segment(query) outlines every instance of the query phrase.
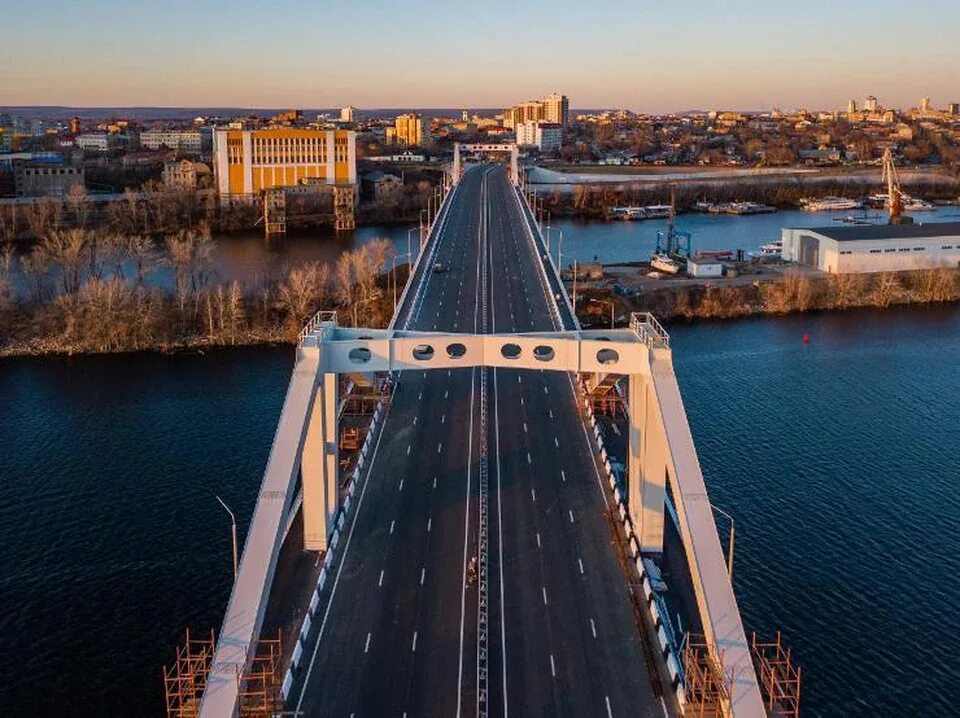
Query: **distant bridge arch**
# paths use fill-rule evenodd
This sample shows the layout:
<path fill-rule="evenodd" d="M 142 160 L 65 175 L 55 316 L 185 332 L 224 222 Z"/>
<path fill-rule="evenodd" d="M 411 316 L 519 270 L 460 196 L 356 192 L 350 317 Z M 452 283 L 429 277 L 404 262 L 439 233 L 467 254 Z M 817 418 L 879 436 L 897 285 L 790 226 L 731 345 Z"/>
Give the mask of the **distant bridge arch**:
<path fill-rule="evenodd" d="M 511 182 L 516 186 L 520 184 L 518 161 L 518 147 L 516 143 L 458 143 L 454 144 L 453 177 L 454 183 L 458 182 L 462 173 L 461 155 L 462 151 L 474 153 L 510 152 L 510 174 Z"/>

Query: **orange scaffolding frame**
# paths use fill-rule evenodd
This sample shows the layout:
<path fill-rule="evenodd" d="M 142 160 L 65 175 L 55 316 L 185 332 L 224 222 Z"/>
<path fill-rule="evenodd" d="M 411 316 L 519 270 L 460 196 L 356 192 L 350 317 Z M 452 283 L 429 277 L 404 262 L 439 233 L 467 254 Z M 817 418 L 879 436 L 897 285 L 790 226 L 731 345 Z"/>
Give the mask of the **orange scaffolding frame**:
<path fill-rule="evenodd" d="M 208 637 L 194 638 L 187 628 L 184 644 L 178 647 L 175 663 L 169 667 L 164 667 L 164 677 L 166 712 L 167 718 L 198 718 L 203 693 L 209 674 L 215 648 L 215 635 L 212 628 Z M 281 694 L 283 657 L 281 630 L 277 629 L 277 638 L 259 639 L 257 650 L 247 669 L 237 679 L 239 687 L 239 717 L 244 718 L 269 718 L 283 711 L 283 702 Z"/>
<path fill-rule="evenodd" d="M 799 714 L 802 675 L 801 668 L 793 665 L 791 649 L 783 647 L 780 630 L 776 632 L 776 641 L 764 643 L 757 640 L 756 632 L 751 635 L 751 651 L 758 675 L 760 686 L 763 692 L 768 715 L 786 718 L 798 718 Z"/>
<path fill-rule="evenodd" d="M 726 718 L 730 713 L 733 683 L 733 675 L 723 670 L 723 656 L 722 651 L 711 650 L 711 646 L 706 642 L 703 636 L 693 636 L 688 633 L 684 641 L 683 656 L 685 705 L 683 713 L 684 717 L 709 718 Z"/>

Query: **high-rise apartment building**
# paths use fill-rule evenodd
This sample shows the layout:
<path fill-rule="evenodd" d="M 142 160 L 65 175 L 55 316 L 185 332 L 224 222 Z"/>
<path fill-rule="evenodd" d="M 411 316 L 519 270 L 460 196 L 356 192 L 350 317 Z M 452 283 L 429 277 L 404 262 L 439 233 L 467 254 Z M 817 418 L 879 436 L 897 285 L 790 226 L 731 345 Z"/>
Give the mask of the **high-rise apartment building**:
<path fill-rule="evenodd" d="M 847 114 L 850 115 L 857 113 L 857 107 L 855 99 L 849 99 L 847 107 Z"/>
<path fill-rule="evenodd" d="M 864 112 L 877 112 L 879 107 L 878 99 L 874 96 L 869 96 L 865 99 L 863 108 Z"/>
<path fill-rule="evenodd" d="M 931 107 L 931 101 L 930 97 L 922 97 L 920 104 L 920 110 L 923 112 L 930 112 L 932 108 Z"/>
<path fill-rule="evenodd" d="M 562 127 L 566 125 L 569 119 L 569 102 L 567 96 L 555 93 L 541 100 L 531 100 L 520 103 L 504 110 L 504 126 L 516 130 L 519 124 L 529 122 L 545 122 L 558 124 Z"/>
<path fill-rule="evenodd" d="M 270 188 L 295 186 L 309 180 L 320 181 L 330 185 L 341 184 L 356 184 L 356 132 L 349 130 L 322 130 L 295 128 L 268 128 L 257 130 L 217 129 L 214 138 L 214 162 L 216 185 L 221 195 L 250 195 Z"/>
<path fill-rule="evenodd" d="M 558 124 L 565 127 L 568 122 L 569 114 L 569 99 L 564 95 L 555 93 L 544 98 L 545 112 L 544 120 L 549 123 Z"/>
<path fill-rule="evenodd" d="M 947 107 L 947 113 L 952 116 L 956 116 L 960 115 L 960 103 L 954 102 L 950 102 Z"/>
<path fill-rule="evenodd" d="M 346 123 L 351 123 L 355 122 L 357 113 L 356 107 L 348 106 L 341 109 L 340 116 L 340 121 Z"/>
<path fill-rule="evenodd" d="M 430 139 L 429 119 L 423 117 L 419 114 L 404 114 L 396 117 L 395 122 L 395 139 L 397 143 L 409 146 L 421 146 Z"/>

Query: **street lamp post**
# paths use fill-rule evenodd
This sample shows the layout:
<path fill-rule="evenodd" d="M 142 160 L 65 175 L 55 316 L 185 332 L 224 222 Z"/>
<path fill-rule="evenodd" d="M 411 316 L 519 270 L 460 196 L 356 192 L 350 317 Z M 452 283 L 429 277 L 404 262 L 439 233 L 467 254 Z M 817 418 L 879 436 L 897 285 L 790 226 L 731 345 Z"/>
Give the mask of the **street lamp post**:
<path fill-rule="evenodd" d="M 237 537 L 237 529 L 235 515 L 222 499 L 217 494 L 216 498 L 229 515 L 231 520 L 232 540 L 233 570 L 235 581 L 238 573 L 238 560 Z"/>
<path fill-rule="evenodd" d="M 558 271 L 562 271 L 562 249 L 563 233 L 562 229 L 558 230 L 559 234 L 557 262 Z"/>
<path fill-rule="evenodd" d="M 412 261 L 412 247 L 411 236 L 412 232 L 416 230 L 416 228 L 410 228 L 407 232 L 408 255 L 411 255 L 411 263 Z M 419 249 L 423 247 L 418 247 L 418 257 L 419 255 Z"/>
<path fill-rule="evenodd" d="M 727 518 L 730 523 L 730 528 L 727 565 L 728 571 L 728 577 L 732 584 L 732 578 L 734 557 L 735 535 L 735 525 L 734 518 L 727 512 L 712 504 L 710 504 L 712 509 Z"/>
<path fill-rule="evenodd" d="M 609 305 L 611 313 L 610 316 L 610 329 L 614 329 L 614 323 L 615 319 L 614 315 L 615 307 L 615 303 L 611 301 L 599 300 L 591 297 L 590 302 L 595 303 L 603 305 Z"/>

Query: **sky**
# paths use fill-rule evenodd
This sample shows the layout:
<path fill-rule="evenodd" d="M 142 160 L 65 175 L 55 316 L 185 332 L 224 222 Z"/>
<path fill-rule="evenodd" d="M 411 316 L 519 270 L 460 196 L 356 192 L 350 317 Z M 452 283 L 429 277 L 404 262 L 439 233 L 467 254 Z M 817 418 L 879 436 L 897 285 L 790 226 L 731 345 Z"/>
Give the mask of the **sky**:
<path fill-rule="evenodd" d="M 698 109 L 845 108 L 848 99 L 876 95 L 885 106 L 914 107 L 925 94 L 939 107 L 960 99 L 960 8 L 959 0 L 803 0 L 795 3 L 778 0 L 617 0 L 486 0 L 482 2 L 359 0 L 328 1 L 172 0 L 138 3 L 127 0 L 90 0 L 86 2 L 0 0 L 0 105 L 239 107 L 442 107 L 497 108 L 558 91 L 569 96 L 572 108 L 625 108 L 649 113 Z"/>

